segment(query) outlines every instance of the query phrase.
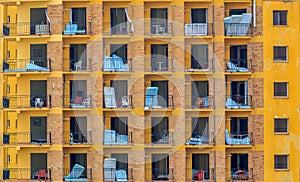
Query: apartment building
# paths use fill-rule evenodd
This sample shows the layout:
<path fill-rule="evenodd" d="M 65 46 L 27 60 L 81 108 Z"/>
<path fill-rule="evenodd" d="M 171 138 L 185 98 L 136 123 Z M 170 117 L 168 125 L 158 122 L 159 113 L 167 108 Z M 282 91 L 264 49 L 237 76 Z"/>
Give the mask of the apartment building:
<path fill-rule="evenodd" d="M 298 132 L 297 115 L 299 121 L 299 98 L 296 94 L 299 83 L 299 51 L 299 2 L 248 0 L 199 0 L 19 0 L 0 0 L 0 33 L 0 57 L 2 61 L 1 86 L 2 102 L 0 136 L 0 174 L 3 180 L 95 181 L 266 181 L 299 180 L 298 167 Z"/>

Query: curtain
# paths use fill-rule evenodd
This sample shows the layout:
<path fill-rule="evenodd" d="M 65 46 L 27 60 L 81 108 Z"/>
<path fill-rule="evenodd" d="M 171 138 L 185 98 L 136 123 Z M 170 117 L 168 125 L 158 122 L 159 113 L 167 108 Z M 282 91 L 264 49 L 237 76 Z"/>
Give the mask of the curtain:
<path fill-rule="evenodd" d="M 130 25 L 132 26 L 130 26 L 131 30 L 131 32 L 134 32 L 133 24 L 128 14 L 128 12 L 127 8 L 124 8 L 126 17 L 128 21 L 129 23 L 130 21 Z"/>

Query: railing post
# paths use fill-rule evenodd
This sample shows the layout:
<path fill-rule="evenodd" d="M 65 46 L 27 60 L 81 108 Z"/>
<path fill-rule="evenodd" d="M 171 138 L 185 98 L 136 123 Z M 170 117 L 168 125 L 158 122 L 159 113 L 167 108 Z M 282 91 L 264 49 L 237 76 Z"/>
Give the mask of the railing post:
<path fill-rule="evenodd" d="M 50 71 L 52 70 L 51 59 L 52 58 L 49 58 L 48 60 L 49 64 L 48 62 L 49 66 L 48 64 Z"/>
<path fill-rule="evenodd" d="M 49 180 L 52 181 L 52 172 L 50 168 L 48 170 L 49 176 Z"/>
<path fill-rule="evenodd" d="M 92 170 L 92 168 L 88 169 L 90 170 L 90 179 L 93 179 Z"/>
<path fill-rule="evenodd" d="M 52 108 L 52 97 L 53 96 L 49 95 L 49 107 Z"/>
<path fill-rule="evenodd" d="M 50 131 L 49 134 L 50 144 L 52 144 L 52 135 Z"/>
<path fill-rule="evenodd" d="M 91 73 L 92 71 L 92 58 L 90 58 L 88 59 L 89 63 L 89 69 Z"/>

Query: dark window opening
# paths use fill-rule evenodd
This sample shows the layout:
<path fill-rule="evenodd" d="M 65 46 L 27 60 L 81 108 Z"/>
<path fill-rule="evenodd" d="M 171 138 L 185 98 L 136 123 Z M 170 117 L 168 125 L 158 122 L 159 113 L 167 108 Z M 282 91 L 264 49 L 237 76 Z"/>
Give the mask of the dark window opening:
<path fill-rule="evenodd" d="M 288 83 L 284 82 L 275 82 L 274 85 L 274 96 L 277 97 L 287 97 L 288 95 Z"/>
<path fill-rule="evenodd" d="M 273 11 L 273 25 L 287 25 L 287 11 Z"/>
<path fill-rule="evenodd" d="M 191 68 L 196 69 L 207 69 L 209 65 L 208 64 L 208 45 L 191 45 Z"/>
<path fill-rule="evenodd" d="M 202 180 L 204 175 L 204 179 L 209 179 L 209 154 L 192 154 L 192 170 L 193 180 L 201 180 L 202 177 Z M 198 172 L 202 173 L 202 176 L 198 175 L 196 175 L 200 173 Z"/>
<path fill-rule="evenodd" d="M 151 34 L 166 34 L 168 31 L 168 12 L 167 8 L 152 8 L 150 13 L 151 21 Z"/>
<path fill-rule="evenodd" d="M 235 46 L 230 46 L 230 62 L 231 62 L 237 66 L 238 67 L 248 68 L 247 61 L 247 45 L 233 45 Z"/>
<path fill-rule="evenodd" d="M 167 71 L 168 69 L 168 45 L 166 44 L 152 44 L 151 47 L 151 70 L 154 71 Z"/>
<path fill-rule="evenodd" d="M 86 143 L 87 141 L 87 118 L 85 117 L 71 117 L 70 120 L 70 143 Z"/>
<path fill-rule="evenodd" d="M 168 118 L 163 118 L 155 117 L 151 119 L 151 123 L 152 127 L 151 129 L 152 143 L 163 144 L 168 144 L 169 142 L 169 129 Z"/>
<path fill-rule="evenodd" d="M 205 8 L 201 8 L 197 9 L 191 9 L 191 23 L 207 23 L 207 9 Z"/>
<path fill-rule="evenodd" d="M 168 81 L 152 81 L 151 83 L 151 87 L 158 87 L 158 106 L 165 107 L 167 107 L 169 102 L 168 101 Z"/>
<path fill-rule="evenodd" d="M 169 178 L 169 156 L 166 154 L 152 154 L 152 180 L 168 180 Z"/>

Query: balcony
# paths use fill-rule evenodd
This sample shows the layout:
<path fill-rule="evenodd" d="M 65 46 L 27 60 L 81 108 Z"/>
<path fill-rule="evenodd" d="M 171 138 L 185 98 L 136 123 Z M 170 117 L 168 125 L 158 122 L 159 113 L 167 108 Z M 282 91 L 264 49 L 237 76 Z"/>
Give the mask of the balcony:
<path fill-rule="evenodd" d="M 195 73 L 204 72 L 204 73 L 211 72 L 214 70 L 213 65 L 213 59 L 204 58 L 198 59 L 200 58 L 185 58 L 185 66 L 186 64 L 185 71 L 187 72 L 191 72 Z"/>
<path fill-rule="evenodd" d="M 174 72 L 173 58 L 145 58 L 145 72 Z"/>
<path fill-rule="evenodd" d="M 156 23 L 150 22 L 149 21 L 144 23 L 144 34 L 150 36 L 170 36 L 174 34 L 173 23 L 166 23 L 164 22 L 168 20 L 159 20 L 163 22 L 159 23 L 160 22 Z"/>
<path fill-rule="evenodd" d="M 252 107 L 252 96 L 246 95 L 241 95 L 239 96 L 226 96 L 226 101 L 225 108 L 230 109 L 251 109 Z"/>
<path fill-rule="evenodd" d="M 80 23 L 72 22 L 65 22 L 67 23 L 63 23 L 63 35 L 85 35 L 92 34 L 92 29 L 91 22 Z"/>
<path fill-rule="evenodd" d="M 212 36 L 213 34 L 213 24 L 211 23 L 194 23 L 190 24 L 185 24 L 185 35 L 188 36 Z"/>
<path fill-rule="evenodd" d="M 115 182 L 118 181 L 134 181 L 133 174 L 133 168 L 125 169 L 118 169 L 108 168 L 104 168 L 104 179 L 103 181 Z"/>
<path fill-rule="evenodd" d="M 121 108 L 125 109 L 126 108 L 132 108 L 133 106 L 132 99 L 132 95 L 124 96 L 123 96 L 120 98 L 116 98 L 116 96 L 112 95 L 106 95 L 105 93 L 104 98 L 104 106 L 105 106 L 104 108 L 116 109 Z"/>
<path fill-rule="evenodd" d="M 226 67 L 225 70 L 226 72 L 235 73 L 237 72 L 242 73 L 252 72 L 253 70 L 252 64 L 252 60 L 250 59 L 251 60 L 243 59 L 229 59 L 231 60 L 226 60 L 227 69 Z"/>
<path fill-rule="evenodd" d="M 73 169 L 65 168 L 63 168 L 63 176 L 64 176 L 62 181 L 93 181 L 93 177 L 92 168 L 88 168 L 81 166 L 81 168 L 78 164 L 74 164 L 78 167 L 77 169 L 74 165 Z"/>
<path fill-rule="evenodd" d="M 79 59 L 64 58 L 63 61 L 63 71 L 68 72 L 77 72 L 75 73 L 82 72 L 91 72 L 92 70 L 92 61 L 91 59 L 85 60 L 87 59 Z"/>
<path fill-rule="evenodd" d="M 252 181 L 253 179 L 253 168 L 250 168 L 246 170 L 247 169 L 240 170 L 242 169 L 230 169 L 226 168 L 225 171 L 226 180 L 233 180 L 231 181 L 237 180 L 248 181 Z"/>
<path fill-rule="evenodd" d="M 71 144 L 69 145 L 76 144 L 91 144 L 93 143 L 92 138 L 92 131 L 64 131 L 63 134 L 63 140 L 64 144 Z"/>
<path fill-rule="evenodd" d="M 50 24 L 39 24 L 27 22 L 23 22 L 21 23 L 4 23 L 3 26 L 3 36 L 21 36 L 38 35 L 47 35 L 51 34 Z"/>
<path fill-rule="evenodd" d="M 106 56 L 103 59 L 102 71 L 105 72 L 131 72 L 132 70 L 132 59 L 128 58 L 127 60 L 123 60 L 121 57 L 115 56 L 110 57 Z"/>
<path fill-rule="evenodd" d="M 119 134 L 114 130 L 104 130 L 104 139 L 103 144 L 106 145 L 124 145 L 133 144 L 132 133 L 133 132 L 128 132 L 128 134 L 127 135 L 123 135 Z"/>
<path fill-rule="evenodd" d="M 51 59 L 36 59 L 32 60 L 28 58 L 29 59 L 9 59 L 3 60 L 3 72 L 9 73 L 10 72 L 50 72 L 51 70 Z"/>
<path fill-rule="evenodd" d="M 40 144 L 38 145 L 47 144 L 52 144 L 52 139 L 51 132 L 19 132 L 17 133 L 4 133 L 3 136 L 3 144 L 10 144 L 14 145 L 19 144 Z"/>
<path fill-rule="evenodd" d="M 51 181 L 51 169 L 41 169 L 23 168 L 5 168 L 7 169 L 3 169 L 3 180 L 36 180 Z"/>
<path fill-rule="evenodd" d="M 76 98 L 71 98 L 71 96 L 67 95 L 63 95 L 63 107 L 65 108 L 80 109 L 91 108 L 93 107 L 92 102 L 92 97 L 91 95 L 86 97 L 77 96 Z"/>
<path fill-rule="evenodd" d="M 157 145 L 174 145 L 174 133 L 166 130 L 162 130 L 164 131 L 156 132 L 151 132 L 145 131 L 145 142 L 146 144 Z"/>
<path fill-rule="evenodd" d="M 161 97 L 163 96 L 155 95 L 146 95 L 145 98 L 145 110 L 152 109 L 167 109 L 165 108 L 173 109 L 175 107 L 174 104 L 174 99 L 172 95 L 168 95 L 168 97 L 166 98 Z"/>
<path fill-rule="evenodd" d="M 111 22 L 103 22 L 103 35 L 108 36 L 113 36 L 128 35 L 132 35 L 133 31 L 133 26 L 131 22 L 124 22 L 112 27 Z"/>
<path fill-rule="evenodd" d="M 206 109 L 213 108 L 213 96 L 210 96 L 198 97 L 190 95 L 186 95 L 185 100 L 185 105 L 186 103 L 185 107 L 189 109 Z"/>
<path fill-rule="evenodd" d="M 229 133 L 227 129 L 225 131 L 225 141 L 227 145 L 251 145 L 251 144 L 253 145 L 254 143 L 253 138 L 254 140 L 253 133 L 254 132 L 246 133 L 236 133 L 232 134 L 234 133 Z"/>
<path fill-rule="evenodd" d="M 3 108 L 12 109 L 32 108 L 51 108 L 52 106 L 52 99 L 51 95 L 43 96 L 44 95 L 34 97 L 29 95 L 15 95 L 13 96 L 9 96 L 3 97 L 2 104 Z"/>
<path fill-rule="evenodd" d="M 188 145 L 194 146 L 207 145 L 213 145 L 215 144 L 214 133 L 215 132 L 207 132 L 209 133 L 201 132 L 203 133 L 195 132 L 186 132 L 186 138 L 187 140 L 185 144 Z"/>
<path fill-rule="evenodd" d="M 202 181 L 209 180 L 207 181 L 213 180 L 215 179 L 214 174 L 214 168 L 208 169 L 197 169 L 187 168 L 186 170 L 187 174 L 186 175 L 186 179 L 188 182 L 197 181 Z"/>
<path fill-rule="evenodd" d="M 172 168 L 146 168 L 145 171 L 145 181 L 150 181 L 148 182 L 155 180 L 162 181 L 160 180 L 167 181 L 174 181 L 174 169 Z"/>

